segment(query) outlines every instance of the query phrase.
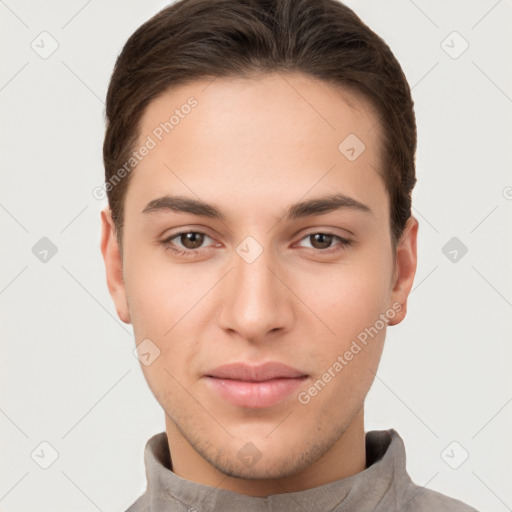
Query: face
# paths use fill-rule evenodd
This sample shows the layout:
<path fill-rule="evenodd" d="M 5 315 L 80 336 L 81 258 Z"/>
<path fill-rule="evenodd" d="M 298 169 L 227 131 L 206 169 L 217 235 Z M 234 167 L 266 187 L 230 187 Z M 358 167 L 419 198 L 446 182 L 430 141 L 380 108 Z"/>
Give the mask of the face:
<path fill-rule="evenodd" d="M 202 463 L 224 474 L 243 479 L 281 478 L 300 473 L 333 450 L 357 421 L 360 428 L 364 401 L 376 373 L 388 325 L 402 321 L 416 266 L 416 220 L 412 217 L 396 250 L 392 245 L 389 218 L 389 202 L 384 183 L 377 171 L 382 167 L 379 125 L 370 105 L 352 95 L 299 74 L 269 74 L 249 79 L 220 79 L 200 81 L 171 90 L 152 102 L 142 116 L 139 146 L 151 147 L 133 171 L 126 196 L 122 262 L 117 246 L 108 210 L 103 213 L 103 247 L 109 287 L 120 318 L 133 324 L 137 344 L 145 342 L 150 354 L 141 366 L 150 388 L 164 410 L 171 453 L 193 453 Z"/>

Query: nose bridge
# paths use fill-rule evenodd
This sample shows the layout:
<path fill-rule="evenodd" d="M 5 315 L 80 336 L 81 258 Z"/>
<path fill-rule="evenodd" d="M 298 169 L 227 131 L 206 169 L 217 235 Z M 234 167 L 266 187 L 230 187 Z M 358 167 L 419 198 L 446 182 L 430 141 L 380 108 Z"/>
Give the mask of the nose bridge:
<path fill-rule="evenodd" d="M 237 331 L 244 338 L 255 341 L 273 330 L 285 327 L 291 319 L 290 303 L 285 298 L 284 286 L 276 275 L 276 259 L 270 248 L 265 248 L 252 237 L 247 237 L 237 248 L 233 256 L 233 264 L 234 268 L 227 281 L 226 300 L 222 302 L 221 322 L 223 328 Z"/>

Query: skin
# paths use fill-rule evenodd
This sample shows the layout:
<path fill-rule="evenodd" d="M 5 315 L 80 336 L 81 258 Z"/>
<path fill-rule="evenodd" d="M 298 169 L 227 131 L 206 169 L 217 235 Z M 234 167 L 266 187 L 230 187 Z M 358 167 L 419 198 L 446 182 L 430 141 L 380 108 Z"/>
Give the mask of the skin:
<path fill-rule="evenodd" d="M 235 406 L 211 390 L 202 376 L 210 370 L 224 363 L 244 361 L 252 365 L 275 360 L 299 369 L 309 376 L 298 391 L 307 391 L 350 346 L 360 333 L 398 303 L 402 307 L 387 324 L 393 326 L 403 320 L 416 269 L 417 220 L 412 215 L 396 248 L 392 247 L 387 190 L 377 170 L 381 167 L 380 125 L 367 101 L 301 74 L 271 74 L 251 77 L 199 81 L 170 90 L 150 103 L 141 120 L 141 141 L 193 95 L 199 103 L 133 170 L 125 201 L 122 257 L 109 210 L 102 211 L 102 249 L 110 292 L 121 320 L 133 324 L 137 344 L 148 337 L 161 352 L 150 366 L 141 365 L 149 386 L 164 410 L 173 471 L 184 479 L 253 496 L 304 490 L 356 474 L 365 469 L 364 401 L 378 368 L 386 333 L 386 326 L 307 404 L 300 403 L 295 392 L 273 407 L 253 409 Z M 283 218 L 289 204 L 339 192 L 367 205 L 372 213 L 348 208 L 291 221 Z M 149 202 L 166 194 L 183 196 L 212 203 L 226 215 L 223 221 L 171 210 L 142 213 Z M 337 148 L 351 132 L 364 142 L 366 150 L 351 163 Z M 264 252 L 250 264 L 235 251 L 248 235 L 254 238 Z M 202 245 L 177 236 L 166 246 L 161 242 L 172 235 L 196 230 L 206 232 Z M 250 441 L 261 458 L 251 466 L 236 455 Z M 175 255 L 168 245 L 195 252 L 191 257 Z M 321 232 L 337 235 L 325 241 L 307 235 Z M 352 240 L 344 247 L 336 236 Z"/>

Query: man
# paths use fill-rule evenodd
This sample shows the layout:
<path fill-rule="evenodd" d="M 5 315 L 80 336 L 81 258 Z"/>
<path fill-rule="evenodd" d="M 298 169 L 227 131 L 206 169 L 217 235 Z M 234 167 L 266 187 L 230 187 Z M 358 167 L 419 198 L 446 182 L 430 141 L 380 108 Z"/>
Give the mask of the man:
<path fill-rule="evenodd" d="M 104 157 L 109 208 L 102 212 L 102 247 L 109 289 L 120 318 L 133 326 L 144 376 L 165 413 L 166 431 L 151 437 L 144 452 L 149 489 L 128 511 L 199 510 L 471 511 L 464 503 L 416 486 L 406 473 L 404 444 L 395 429 L 364 433 L 364 402 L 378 367 L 387 328 L 403 321 L 416 269 L 417 220 L 411 215 L 411 193 L 415 183 L 416 126 L 409 86 L 389 47 L 349 9 L 335 0 L 181 0 L 160 12 L 131 35 L 116 63 L 107 97 Z"/>

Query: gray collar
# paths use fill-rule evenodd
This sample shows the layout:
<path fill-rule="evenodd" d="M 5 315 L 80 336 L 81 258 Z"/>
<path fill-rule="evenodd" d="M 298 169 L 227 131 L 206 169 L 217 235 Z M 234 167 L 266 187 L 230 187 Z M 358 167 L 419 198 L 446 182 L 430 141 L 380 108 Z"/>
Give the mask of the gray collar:
<path fill-rule="evenodd" d="M 295 511 L 346 511 L 373 510 L 388 501 L 396 505 L 399 492 L 412 484 L 405 467 L 405 448 L 402 439 L 394 429 L 389 430 L 371 431 L 366 433 L 367 468 L 358 474 L 330 483 L 303 491 L 270 495 L 266 497 L 253 497 L 183 479 L 172 472 L 166 432 L 162 432 L 153 436 L 147 442 L 144 454 L 148 486 L 145 493 L 130 510 L 139 510 L 138 506 L 143 506 L 149 512 L 159 512 L 165 510 L 221 510 L 225 512 L 239 512 L 243 510 L 280 512 Z"/>

